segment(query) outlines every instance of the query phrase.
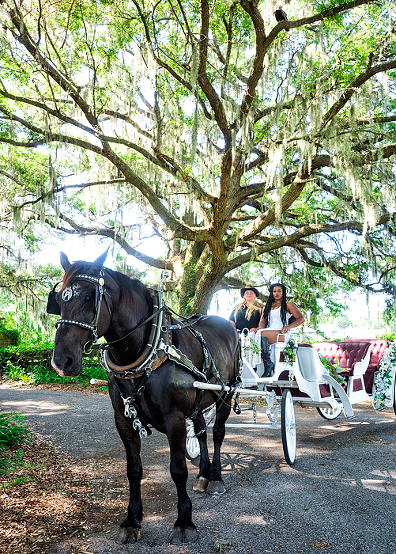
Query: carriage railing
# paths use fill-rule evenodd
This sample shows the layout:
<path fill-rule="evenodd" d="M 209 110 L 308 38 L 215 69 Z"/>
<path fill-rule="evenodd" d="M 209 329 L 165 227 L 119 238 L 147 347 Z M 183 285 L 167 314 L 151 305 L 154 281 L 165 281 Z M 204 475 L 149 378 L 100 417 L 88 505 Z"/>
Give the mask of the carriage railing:
<path fill-rule="evenodd" d="M 289 342 L 280 341 L 279 338 L 284 335 L 278 333 L 278 341 L 270 346 L 270 352 L 271 358 L 275 366 L 275 373 L 269 377 L 263 377 L 264 371 L 264 365 L 261 356 L 261 337 L 259 333 L 251 333 L 248 329 L 244 329 L 240 335 L 242 354 L 242 358 L 244 366 L 242 374 L 242 380 L 246 386 L 258 385 L 258 380 L 262 380 L 266 383 L 274 379 L 279 373 L 288 369 L 290 373 L 289 380 L 292 380 L 293 370 L 293 364 L 288 363 L 282 359 L 282 354 Z M 291 334 L 290 342 L 294 342 L 294 333 Z"/>

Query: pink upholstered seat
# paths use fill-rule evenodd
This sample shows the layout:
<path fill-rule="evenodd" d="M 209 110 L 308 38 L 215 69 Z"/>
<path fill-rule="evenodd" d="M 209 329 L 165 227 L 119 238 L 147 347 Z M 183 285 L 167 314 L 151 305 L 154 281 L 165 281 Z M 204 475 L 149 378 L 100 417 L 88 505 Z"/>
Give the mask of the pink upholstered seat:
<path fill-rule="evenodd" d="M 318 350 L 321 355 L 325 357 L 330 356 L 334 359 L 339 357 L 337 354 L 338 351 L 336 345 L 340 348 L 351 349 L 351 353 L 353 348 L 352 344 L 355 343 L 355 355 L 359 344 L 367 342 L 371 343 L 371 351 L 369 363 L 366 371 L 363 376 L 365 389 L 368 394 L 372 393 L 374 374 L 379 368 L 379 364 L 383 356 L 384 351 L 388 346 L 388 339 L 379 339 L 351 340 L 336 342 L 322 343 L 318 343 L 314 345 Z M 345 367 L 350 369 L 348 365 L 340 363 L 341 367 Z M 351 374 L 349 370 L 345 377 Z"/>
<path fill-rule="evenodd" d="M 345 374 L 349 376 L 353 374 L 356 363 L 361 362 L 365 357 L 370 346 L 370 340 L 363 341 L 357 340 L 348 340 L 346 341 L 319 343 L 315 343 L 314 346 L 322 357 L 331 357 L 331 363 L 336 363 L 337 359 L 340 366 L 345 369 Z"/>
<path fill-rule="evenodd" d="M 364 374 L 366 373 L 370 357 L 371 343 L 369 340 L 348 340 L 330 343 L 319 343 L 313 344 L 322 357 L 330 357 L 332 364 L 338 363 L 344 370 L 340 373 L 346 380 L 345 388 L 348 394 L 352 399 L 352 395 L 359 399 L 367 399 L 366 388 L 364 380 Z"/>

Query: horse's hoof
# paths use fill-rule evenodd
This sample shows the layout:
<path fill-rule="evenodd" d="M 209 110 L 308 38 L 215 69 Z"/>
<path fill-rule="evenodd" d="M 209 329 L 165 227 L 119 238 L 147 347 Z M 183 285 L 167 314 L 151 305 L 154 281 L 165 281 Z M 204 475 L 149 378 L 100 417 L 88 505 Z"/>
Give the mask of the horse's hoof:
<path fill-rule="evenodd" d="M 185 527 L 183 528 L 179 527 L 175 527 L 171 535 L 170 540 L 171 544 L 179 545 L 193 543 L 198 540 L 198 533 L 194 525 L 190 527 Z"/>
<path fill-rule="evenodd" d="M 120 527 L 118 534 L 116 538 L 116 542 L 120 544 L 126 544 L 136 542 L 140 539 L 141 533 L 141 532 L 140 528 L 128 527 Z"/>
<path fill-rule="evenodd" d="M 203 493 L 205 492 L 209 481 L 208 480 L 208 479 L 202 476 L 198 477 L 197 476 L 195 483 L 193 487 L 193 491 L 201 493 Z"/>
<path fill-rule="evenodd" d="M 226 489 L 223 482 L 221 481 L 209 481 L 209 482 L 206 488 L 206 493 L 212 496 L 225 494 L 226 490 Z"/>

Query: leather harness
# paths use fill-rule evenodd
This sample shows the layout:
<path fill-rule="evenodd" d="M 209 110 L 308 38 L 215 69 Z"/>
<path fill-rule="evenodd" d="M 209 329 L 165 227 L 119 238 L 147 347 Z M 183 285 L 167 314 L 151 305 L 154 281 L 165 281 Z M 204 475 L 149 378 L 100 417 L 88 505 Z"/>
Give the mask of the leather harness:
<path fill-rule="evenodd" d="M 110 314 L 110 309 L 106 297 L 107 292 L 105 286 L 104 271 L 100 270 L 98 277 L 84 274 L 77 274 L 72 281 L 84 280 L 96 284 L 94 319 L 90 323 L 86 323 L 70 319 L 61 318 L 56 323 L 56 327 L 62 324 L 75 325 L 91 331 L 92 336 L 83 347 L 83 352 L 87 354 L 87 348 L 98 349 L 102 351 L 102 362 L 107 372 L 121 379 L 138 379 L 144 374 L 149 374 L 159 367 L 169 359 L 183 366 L 201 380 L 209 383 L 208 375 L 213 376 L 224 385 L 205 340 L 200 332 L 192 327 L 208 316 L 195 315 L 172 324 L 171 310 L 163 302 L 161 284 L 157 292 L 149 289 L 153 302 L 153 314 L 143 322 L 136 326 L 123 337 L 114 341 L 102 344 L 94 344 L 98 339 L 97 327 L 103 300 Z M 108 351 L 112 349 L 113 345 L 119 342 L 150 321 L 152 321 L 148 340 L 146 345 L 137 360 L 125 366 L 118 366 L 110 358 Z M 196 368 L 189 358 L 172 344 L 172 330 L 187 328 L 191 333 L 202 345 L 204 356 L 204 362 L 203 371 Z M 55 286 L 49 295 L 47 311 L 60 314 L 59 304 L 54 307 L 55 297 Z M 62 299 L 66 301 L 70 300 L 74 293 L 71 284 L 62 291 Z"/>
<path fill-rule="evenodd" d="M 153 314 L 144 321 L 136 326 L 123 337 L 114 341 L 102 344 L 94 344 L 98 339 L 97 327 L 103 300 L 111 316 L 110 308 L 107 301 L 104 277 L 104 271 L 100 270 L 98 277 L 82 274 L 76 275 L 72 281 L 85 280 L 96 284 L 94 317 L 91 323 L 85 323 L 74 320 L 61 318 L 56 323 L 57 327 L 62 324 L 74 325 L 91 330 L 92 336 L 83 347 L 83 353 L 88 354 L 87 348 L 101 350 L 101 359 L 105 370 L 116 378 L 114 382 L 119 391 L 124 404 L 124 416 L 132 419 L 133 428 L 138 432 L 142 439 L 152 432 L 142 418 L 136 401 L 143 391 L 147 380 L 151 373 L 162 365 L 168 360 L 172 361 L 184 367 L 201 381 L 208 383 L 210 378 L 221 384 L 222 391 L 211 391 L 221 399 L 225 384 L 215 365 L 212 355 L 203 336 L 194 325 L 208 316 L 197 315 L 179 320 L 172 324 L 171 309 L 163 303 L 161 282 L 157 292 L 149 289 L 153 302 Z M 118 366 L 110 359 L 109 352 L 115 343 L 119 342 L 150 321 L 152 322 L 147 343 L 137 360 L 125 366 Z M 172 330 L 178 330 L 186 328 L 202 346 L 204 357 L 204 362 L 202 370 L 198 369 L 187 356 L 172 343 Z M 116 379 L 135 380 L 131 396 L 124 398 Z M 55 286 L 49 294 L 47 309 L 49 313 L 61 314 L 56 299 Z M 195 402 L 188 417 L 194 418 L 198 412 L 201 399 L 204 392 L 201 388 L 197 393 Z M 70 300 L 73 294 L 72 286 L 67 286 L 62 293 L 62 299 L 66 301 Z M 235 387 L 237 387 L 238 378 Z"/>

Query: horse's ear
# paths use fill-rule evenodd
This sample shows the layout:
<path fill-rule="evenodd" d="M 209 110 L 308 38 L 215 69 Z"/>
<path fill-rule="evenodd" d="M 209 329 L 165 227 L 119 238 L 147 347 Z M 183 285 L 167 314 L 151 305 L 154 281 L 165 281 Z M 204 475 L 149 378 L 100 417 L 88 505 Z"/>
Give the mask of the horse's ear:
<path fill-rule="evenodd" d="M 64 270 L 66 271 L 70 266 L 71 265 L 66 254 L 65 253 L 61 251 L 60 254 L 60 262 Z"/>
<path fill-rule="evenodd" d="M 96 259 L 93 263 L 93 265 L 102 268 L 105 261 L 107 257 L 108 253 L 109 247 L 108 247 L 105 252 Z"/>

